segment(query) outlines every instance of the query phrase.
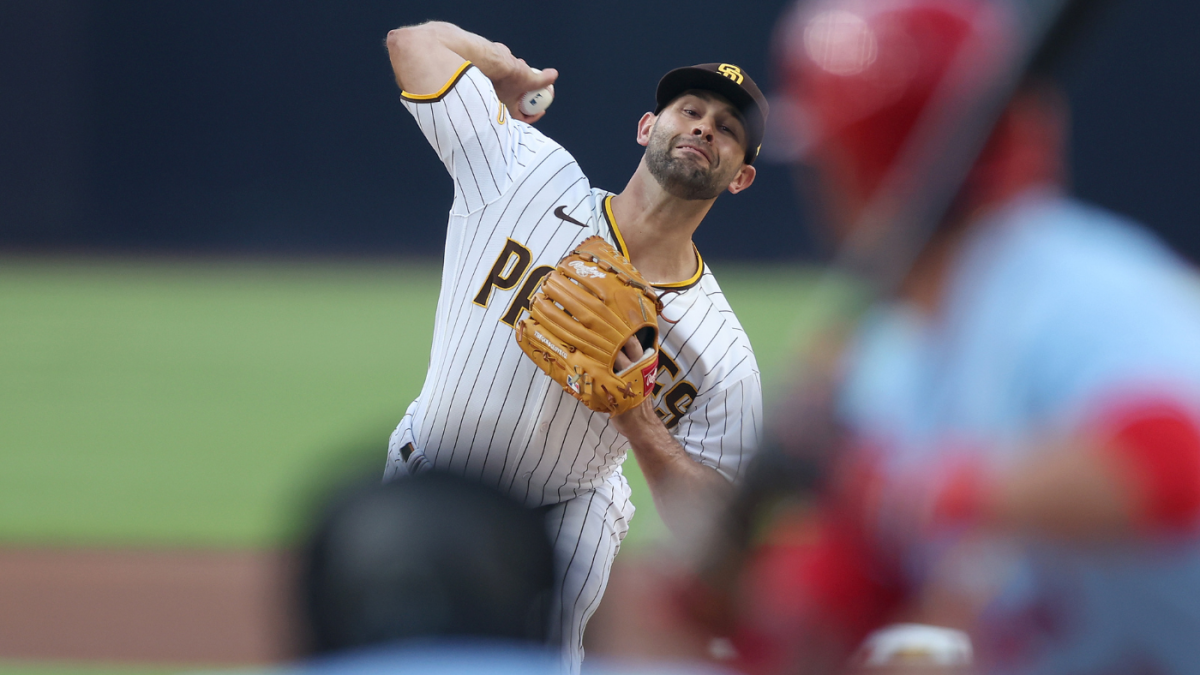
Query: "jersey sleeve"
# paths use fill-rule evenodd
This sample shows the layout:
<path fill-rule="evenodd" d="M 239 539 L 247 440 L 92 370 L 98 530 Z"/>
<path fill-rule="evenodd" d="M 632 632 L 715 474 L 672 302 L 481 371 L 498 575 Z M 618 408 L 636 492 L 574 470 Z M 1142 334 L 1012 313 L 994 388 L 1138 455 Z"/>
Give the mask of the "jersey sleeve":
<path fill-rule="evenodd" d="M 731 481 L 741 476 L 759 445 L 762 431 L 762 403 L 760 378 L 757 372 L 751 373 L 714 392 L 701 405 L 688 410 L 672 434 L 692 459 L 719 472 Z"/>
<path fill-rule="evenodd" d="M 530 136 L 539 135 L 528 124 L 510 119 L 506 108 L 498 99 L 491 81 L 467 61 L 440 90 L 432 94 L 418 95 L 402 92 L 401 97 L 404 105 L 414 117 L 420 129 L 451 175 L 455 189 L 455 211 L 463 215 L 477 210 L 499 198 L 512 182 L 514 175 L 528 163 L 521 155 L 529 153 L 536 144 Z"/>
<path fill-rule="evenodd" d="M 1190 408 L 1200 421 L 1200 302 L 1200 285 L 1191 275 L 1164 262 L 1156 265 L 1148 263 L 1138 266 L 1128 264 L 1128 269 L 1106 270 L 1106 276 L 1078 274 L 1088 285 L 1081 289 L 1070 289 L 1047 304 L 1058 320 L 1054 326 L 1036 334 L 1027 347 L 1033 408 L 1072 427 L 1091 422 L 1108 407 L 1126 407 L 1142 398 L 1173 400 Z"/>

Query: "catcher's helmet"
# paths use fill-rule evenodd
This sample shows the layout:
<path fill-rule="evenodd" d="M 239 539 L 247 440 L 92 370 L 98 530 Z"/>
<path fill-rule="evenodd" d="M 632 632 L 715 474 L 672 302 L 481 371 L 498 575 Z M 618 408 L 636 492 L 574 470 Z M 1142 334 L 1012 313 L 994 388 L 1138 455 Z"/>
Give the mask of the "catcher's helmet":
<path fill-rule="evenodd" d="M 955 66 L 968 65 L 958 59 L 1000 53 L 1008 38 L 1007 26 L 992 4 L 983 0 L 833 0 L 799 4 L 783 21 L 776 39 L 785 100 L 793 114 L 793 131 L 801 145 L 798 158 L 810 162 L 836 157 L 841 169 L 836 179 L 852 182 L 847 187 L 868 199 L 884 179 L 913 131 L 921 115 Z"/>

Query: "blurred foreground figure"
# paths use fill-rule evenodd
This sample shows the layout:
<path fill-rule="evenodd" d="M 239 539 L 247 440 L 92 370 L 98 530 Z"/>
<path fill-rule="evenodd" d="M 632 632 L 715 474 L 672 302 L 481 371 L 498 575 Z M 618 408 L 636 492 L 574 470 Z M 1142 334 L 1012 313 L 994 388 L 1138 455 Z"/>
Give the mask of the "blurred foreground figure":
<path fill-rule="evenodd" d="M 1127 220 L 1072 200 L 1063 191 L 1067 116 L 1063 97 L 1049 83 L 1030 78 L 1013 96 L 953 202 L 894 294 L 872 307 L 838 361 L 833 417 L 845 431 L 818 497 L 785 505 L 747 561 L 738 607 L 737 644 L 750 672 L 807 672 L 841 669 L 867 632 L 903 619 L 963 628 L 972 636 L 980 673 L 1192 673 L 1200 669 L 1200 308 L 1200 287 L 1185 266 L 1153 236 Z M 859 229 L 945 76 L 969 47 L 979 54 L 1002 48 L 1003 25 L 988 19 L 996 5 L 978 0 L 873 0 L 826 2 L 802 8 L 783 30 L 786 94 L 804 122 L 804 162 L 815 170 L 829 233 L 839 242 L 864 234 Z M 781 454 L 810 452 L 811 441 L 782 435 Z"/>
<path fill-rule="evenodd" d="M 319 672 L 500 673 L 560 673 L 558 651 L 547 644 L 550 627 L 549 609 L 553 587 L 553 554 L 540 513 L 525 509 L 491 489 L 439 472 L 432 472 L 353 492 L 332 506 L 316 530 L 306 552 L 303 589 L 313 653 L 325 657 L 311 668 Z"/>
<path fill-rule="evenodd" d="M 851 671 L 859 675 L 966 675 L 971 672 L 972 650 L 969 638 L 963 631 L 918 624 L 897 624 L 872 633 L 864 642 L 852 661 Z"/>

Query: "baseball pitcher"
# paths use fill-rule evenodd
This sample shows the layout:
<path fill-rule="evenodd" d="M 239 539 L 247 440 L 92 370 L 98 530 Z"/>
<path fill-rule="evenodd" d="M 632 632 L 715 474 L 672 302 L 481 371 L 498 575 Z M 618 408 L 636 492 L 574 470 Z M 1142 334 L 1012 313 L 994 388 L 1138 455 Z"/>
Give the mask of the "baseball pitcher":
<path fill-rule="evenodd" d="M 750 76 L 732 64 L 708 64 L 672 70 L 658 84 L 655 109 L 637 120 L 636 139 L 646 152 L 624 190 L 616 194 L 593 187 L 568 150 L 531 127 L 545 112 L 521 112 L 521 95 L 547 87 L 559 75 L 554 69 L 534 70 L 503 46 L 449 24 L 433 22 L 391 31 L 386 42 L 403 101 L 455 183 L 430 363 L 424 387 L 391 436 L 385 478 L 431 469 L 452 471 L 497 487 L 532 507 L 543 507 L 559 559 L 557 613 L 561 620 L 561 643 L 574 670 L 582 659 L 582 632 L 603 594 L 610 568 L 634 511 L 621 465 L 631 448 L 644 471 L 664 520 L 674 529 L 686 526 L 696 500 L 719 501 L 747 462 L 761 428 L 760 376 L 750 343 L 691 237 L 719 194 L 750 188 L 767 113 L 767 103 Z"/>

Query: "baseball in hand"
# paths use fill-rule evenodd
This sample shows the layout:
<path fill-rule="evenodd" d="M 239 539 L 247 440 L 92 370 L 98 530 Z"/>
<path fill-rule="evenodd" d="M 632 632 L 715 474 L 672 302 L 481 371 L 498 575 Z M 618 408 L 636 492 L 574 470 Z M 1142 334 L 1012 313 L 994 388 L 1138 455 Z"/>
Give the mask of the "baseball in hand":
<path fill-rule="evenodd" d="M 552 84 L 537 90 L 524 93 L 521 98 L 519 105 L 519 109 L 523 114 L 532 116 L 544 111 L 549 107 L 554 97 L 553 86 Z M 535 72 L 540 72 L 536 68 Z"/>

